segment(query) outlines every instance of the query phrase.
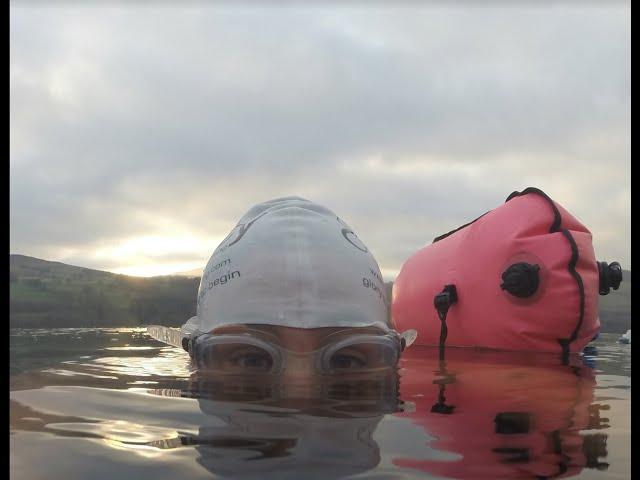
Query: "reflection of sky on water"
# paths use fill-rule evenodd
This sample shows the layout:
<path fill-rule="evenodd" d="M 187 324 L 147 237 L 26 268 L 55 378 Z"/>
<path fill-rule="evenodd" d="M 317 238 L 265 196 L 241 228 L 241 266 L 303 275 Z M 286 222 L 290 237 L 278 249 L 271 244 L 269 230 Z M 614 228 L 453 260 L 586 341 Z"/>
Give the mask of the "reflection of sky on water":
<path fill-rule="evenodd" d="M 189 373 L 187 358 L 187 353 L 174 348 L 164 348 L 156 351 L 156 355 L 152 361 L 144 357 L 132 357 L 128 356 L 116 357 L 111 356 L 99 358 L 94 360 L 94 365 L 89 366 L 97 369 L 101 368 L 108 372 L 118 373 L 116 374 L 141 377 L 156 376 L 183 376 Z"/>
<path fill-rule="evenodd" d="M 628 477 L 630 465 L 630 348 L 602 338 L 588 360 L 596 365 L 593 369 L 579 362 L 563 367 L 555 358 L 481 352 L 450 353 L 445 364 L 438 363 L 436 351 L 414 348 L 403 358 L 399 374 L 373 377 L 313 380 L 310 385 L 282 385 L 267 378 L 211 377 L 191 370 L 186 353 L 151 341 L 134 329 L 59 332 L 49 336 L 42 330 L 35 339 L 23 331 L 12 337 L 12 373 L 14 360 L 20 369 L 11 378 L 11 472 L 15 478 L 42 478 L 183 477 L 302 478 L 333 478 L 337 476 L 423 478 L 495 478 L 506 473 L 512 478 L 559 475 L 592 478 Z"/>

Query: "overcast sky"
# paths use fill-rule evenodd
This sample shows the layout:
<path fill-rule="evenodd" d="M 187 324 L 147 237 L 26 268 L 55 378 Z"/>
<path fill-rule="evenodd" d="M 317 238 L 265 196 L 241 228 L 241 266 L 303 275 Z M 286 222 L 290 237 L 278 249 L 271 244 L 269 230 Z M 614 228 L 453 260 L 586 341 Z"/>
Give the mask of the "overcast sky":
<path fill-rule="evenodd" d="M 193 3 L 187 8 L 99 3 L 89 7 L 40 3 L 29 6 L 14 1 L 10 9 L 10 252 L 111 271 L 147 275 L 202 268 L 217 245 L 252 204 L 279 196 L 298 195 L 328 206 L 350 224 L 375 255 L 387 279 L 393 278 L 406 258 L 434 238 L 502 204 L 511 191 L 538 186 L 591 229 L 597 258 L 630 266 L 630 6 L 628 2 L 516 4 L 494 3 L 487 7 L 406 4 L 402 8 L 285 7 L 273 2 L 267 6 Z"/>

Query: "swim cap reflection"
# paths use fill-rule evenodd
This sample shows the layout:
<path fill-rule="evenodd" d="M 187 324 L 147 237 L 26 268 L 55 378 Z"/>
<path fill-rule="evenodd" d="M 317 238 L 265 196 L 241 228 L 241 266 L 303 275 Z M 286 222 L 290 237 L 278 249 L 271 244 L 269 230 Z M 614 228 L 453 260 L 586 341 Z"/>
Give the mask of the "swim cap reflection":
<path fill-rule="evenodd" d="M 203 272 L 198 293 L 197 314 L 189 323 L 202 332 L 209 332 L 222 325 L 239 324 L 266 324 L 309 329 L 323 327 L 359 327 L 376 326 L 388 331 L 388 301 L 378 264 L 368 249 L 348 225 L 327 208 L 298 197 L 287 197 L 264 202 L 250 209 L 215 250 Z"/>

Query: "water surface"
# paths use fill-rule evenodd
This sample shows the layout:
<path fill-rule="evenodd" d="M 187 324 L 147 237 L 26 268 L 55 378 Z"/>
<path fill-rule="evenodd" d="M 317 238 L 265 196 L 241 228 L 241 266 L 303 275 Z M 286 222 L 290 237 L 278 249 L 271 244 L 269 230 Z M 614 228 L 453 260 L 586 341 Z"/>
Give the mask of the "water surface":
<path fill-rule="evenodd" d="M 630 345 L 617 344 L 617 335 L 602 335 L 584 355 L 563 366 L 559 356 L 504 353 L 448 348 L 445 361 L 440 363 L 436 349 L 412 347 L 404 353 L 398 372 L 356 377 L 325 378 L 305 384 L 283 385 L 269 378 L 211 377 L 191 370 L 187 353 L 149 339 L 144 329 L 75 329 L 21 330 L 11 330 L 10 425 L 10 474 L 17 479 L 48 479 L 89 478 L 93 479 L 184 478 L 445 478 L 468 479 L 517 478 L 630 478 Z"/>

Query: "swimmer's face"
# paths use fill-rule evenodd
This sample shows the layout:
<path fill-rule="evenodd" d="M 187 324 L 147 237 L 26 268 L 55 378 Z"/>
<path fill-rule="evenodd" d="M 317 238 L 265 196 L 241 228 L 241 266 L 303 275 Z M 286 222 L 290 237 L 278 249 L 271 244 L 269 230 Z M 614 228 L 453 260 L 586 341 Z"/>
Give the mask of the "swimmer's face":
<path fill-rule="evenodd" d="M 367 341 L 352 341 L 356 338 L 381 339 L 384 333 L 375 328 L 329 328 L 307 329 L 265 325 L 256 326 L 231 325 L 218 328 L 213 332 L 213 336 L 219 338 L 229 338 L 237 334 L 260 340 L 255 344 L 230 341 L 217 344 L 203 355 L 205 368 L 215 363 L 215 369 L 224 373 L 245 374 L 268 374 L 277 369 L 283 377 L 309 377 L 318 373 L 319 364 L 322 364 L 322 370 L 334 373 L 357 373 L 395 367 L 398 352 L 394 352 L 392 341 L 390 345 Z M 286 367 L 278 370 L 279 363 Z M 275 349 L 264 348 L 275 345 Z"/>

